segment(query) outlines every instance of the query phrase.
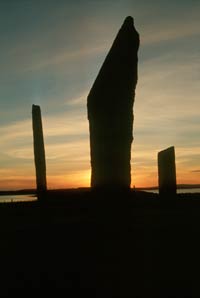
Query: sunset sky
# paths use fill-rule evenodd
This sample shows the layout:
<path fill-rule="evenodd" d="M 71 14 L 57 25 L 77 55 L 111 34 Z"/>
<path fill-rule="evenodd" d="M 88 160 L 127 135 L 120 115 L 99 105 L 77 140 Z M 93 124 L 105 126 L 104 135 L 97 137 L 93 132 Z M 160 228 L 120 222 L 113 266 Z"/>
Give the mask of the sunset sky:
<path fill-rule="evenodd" d="M 200 51 L 200 0 L 194 0 L 83 0 L 72 1 L 64 0 L 0 0 L 0 157 L 0 189 L 18 189 L 35 187 L 35 173 L 33 153 L 31 110 L 32 104 L 41 105 L 46 155 L 48 188 L 61 188 L 90 186 L 90 164 L 89 131 L 86 106 L 87 95 L 110 48 L 114 39 L 126 16 L 131 15 L 135 21 L 135 26 L 140 35 L 139 64 L 139 76 L 134 107 L 134 140 L 132 146 L 132 186 L 141 187 L 157 185 L 157 152 L 170 146 L 175 145 L 177 183 L 200 183 Z"/>

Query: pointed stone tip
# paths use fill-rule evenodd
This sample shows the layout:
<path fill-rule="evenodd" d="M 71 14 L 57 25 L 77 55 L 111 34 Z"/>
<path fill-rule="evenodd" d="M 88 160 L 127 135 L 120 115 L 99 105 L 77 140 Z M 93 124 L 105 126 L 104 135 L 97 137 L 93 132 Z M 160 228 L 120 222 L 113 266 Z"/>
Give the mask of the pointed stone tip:
<path fill-rule="evenodd" d="M 134 18 L 131 16 L 127 16 L 125 19 L 123 24 L 121 28 L 124 30 L 134 30 L 138 35 L 138 33 L 135 28 L 134 23 Z"/>
<path fill-rule="evenodd" d="M 134 20 L 132 16 L 127 16 L 124 21 L 124 24 L 129 25 L 134 25 Z"/>

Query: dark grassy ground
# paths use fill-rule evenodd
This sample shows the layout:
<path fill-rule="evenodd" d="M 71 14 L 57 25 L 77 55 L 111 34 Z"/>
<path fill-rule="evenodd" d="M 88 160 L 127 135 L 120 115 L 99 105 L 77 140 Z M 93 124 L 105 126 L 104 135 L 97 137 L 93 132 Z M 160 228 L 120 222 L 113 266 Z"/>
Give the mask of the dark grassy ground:
<path fill-rule="evenodd" d="M 143 192 L 117 193 L 100 192 L 96 193 L 82 190 L 77 191 L 49 192 L 44 203 L 35 202 L 4 204 L 0 204 L 0 269 L 1 273 L 0 282 L 0 296 L 14 296 L 18 295 L 29 297 L 47 296 L 52 295 L 56 297 L 62 296 L 69 297 L 109 297 L 200 297 L 200 246 L 199 242 L 200 234 L 200 195 L 196 194 L 179 195 L 175 198 L 161 199 L 156 195 Z"/>

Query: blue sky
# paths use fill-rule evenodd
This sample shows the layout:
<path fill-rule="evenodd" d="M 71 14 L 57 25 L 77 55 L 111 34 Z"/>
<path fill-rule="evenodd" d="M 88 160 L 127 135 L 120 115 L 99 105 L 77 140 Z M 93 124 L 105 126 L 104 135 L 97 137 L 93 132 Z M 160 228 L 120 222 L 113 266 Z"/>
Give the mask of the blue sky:
<path fill-rule="evenodd" d="M 136 28 L 140 35 L 141 43 L 139 51 L 139 75 L 134 108 L 134 141 L 132 147 L 132 186 L 157 185 L 157 152 L 171 145 L 175 145 L 177 165 L 177 179 L 179 183 L 199 183 L 200 174 L 199 141 L 198 137 L 200 126 L 199 110 L 200 78 L 200 2 L 193 0 L 161 1 L 135 0 L 127 1 L 110 0 L 105 1 L 29 0 L 0 0 L 0 7 L 0 117 L 1 148 L 0 165 L 0 189 L 35 187 L 35 172 L 33 158 L 31 111 L 32 104 L 40 104 L 42 111 L 47 160 L 47 179 L 50 188 L 84 186 L 89 185 L 90 173 L 89 138 L 86 105 L 87 96 L 108 51 L 119 29 L 127 15 L 134 16 Z"/>

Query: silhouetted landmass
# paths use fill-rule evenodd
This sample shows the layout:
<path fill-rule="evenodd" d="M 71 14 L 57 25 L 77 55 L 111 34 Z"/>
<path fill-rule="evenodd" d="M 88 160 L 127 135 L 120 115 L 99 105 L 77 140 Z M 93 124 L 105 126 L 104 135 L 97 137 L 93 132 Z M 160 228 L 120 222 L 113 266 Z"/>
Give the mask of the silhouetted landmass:
<path fill-rule="evenodd" d="M 37 194 L 37 190 L 35 189 L 23 189 L 21 190 L 10 190 L 0 191 L 0 196 L 3 195 L 22 195 Z M 59 193 L 61 192 L 66 194 L 68 193 L 79 192 L 80 190 L 83 191 L 87 191 L 91 188 L 87 187 L 78 187 L 80 188 L 75 188 L 71 189 L 67 188 L 68 189 L 53 189 L 48 192 L 51 193 Z M 200 184 L 177 184 L 177 189 L 196 189 L 200 188 Z M 151 190 L 157 190 L 158 188 L 158 186 L 154 186 L 150 187 L 136 187 L 135 189 L 133 188 L 132 190 L 140 191 Z"/>
<path fill-rule="evenodd" d="M 46 164 L 45 155 L 44 140 L 43 135 L 42 120 L 40 106 L 34 105 L 32 105 L 32 115 L 33 133 L 34 153 L 35 166 L 36 172 L 36 179 L 37 191 L 38 193 L 46 191 L 47 187 L 46 178 Z"/>
<path fill-rule="evenodd" d="M 170 147 L 158 153 L 158 170 L 159 190 L 159 194 L 163 196 L 167 196 L 167 197 L 176 195 L 176 175 L 175 156 L 175 151 L 174 147 Z"/>
<path fill-rule="evenodd" d="M 36 194 L 37 192 L 37 190 L 35 189 L 23 189 L 21 190 L 8 190 L 0 191 L 0 196 L 3 195 L 24 195 L 28 194 L 26 195 L 32 194 Z"/>
<path fill-rule="evenodd" d="M 176 188 L 179 189 L 195 189 L 200 188 L 200 184 L 177 184 Z M 138 188 L 136 187 L 137 190 L 154 190 L 158 189 L 158 186 L 154 186 L 150 187 L 140 187 Z"/>
<path fill-rule="evenodd" d="M 177 184 L 177 189 L 187 189 L 196 188 L 200 188 L 200 184 Z"/>
<path fill-rule="evenodd" d="M 67 297 L 121 297 L 167 297 L 199 297 L 200 293 L 198 272 L 200 263 L 199 253 L 200 247 L 198 236 L 200 228 L 200 195 L 178 195 L 172 200 L 163 200 L 156 194 L 135 191 L 110 193 L 84 190 L 75 191 L 48 191 L 45 199 L 37 202 L 4 204 L 0 205 L 0 231 L 1 243 L 0 247 L 1 263 L 0 269 L 1 291 L 1 296 L 11 297 L 19 295 L 25 297 L 30 296 L 35 297 L 53 295 L 58 298 L 61 294 Z"/>
<path fill-rule="evenodd" d="M 131 150 L 131 145 L 133 138 L 132 130 L 133 122 L 133 107 L 137 77 L 137 65 L 138 59 L 137 54 L 139 46 L 139 36 L 133 25 L 133 17 L 127 17 L 118 33 L 108 54 L 103 64 L 88 96 L 87 106 L 90 131 L 91 169 L 92 167 L 91 182 L 91 186 L 102 188 L 108 187 L 114 188 L 118 187 L 129 188 L 131 180 L 130 168 Z"/>

